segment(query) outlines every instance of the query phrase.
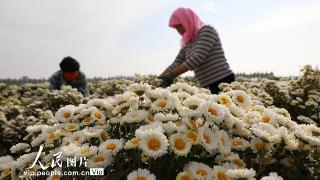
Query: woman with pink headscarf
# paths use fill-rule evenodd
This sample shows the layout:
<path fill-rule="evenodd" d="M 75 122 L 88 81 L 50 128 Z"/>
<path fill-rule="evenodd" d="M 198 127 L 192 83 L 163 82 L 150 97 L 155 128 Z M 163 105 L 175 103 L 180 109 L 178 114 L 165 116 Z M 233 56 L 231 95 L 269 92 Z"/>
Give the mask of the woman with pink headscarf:
<path fill-rule="evenodd" d="M 176 29 L 178 33 L 182 36 L 181 41 L 181 48 L 179 53 L 173 63 L 159 76 L 163 81 L 163 86 L 168 86 L 172 83 L 174 78 L 190 70 L 194 71 L 196 77 L 199 81 L 201 86 L 210 89 L 212 93 L 217 94 L 220 90 L 217 86 L 223 82 L 230 83 L 235 80 L 235 76 L 228 64 L 223 51 L 220 39 L 216 30 L 212 26 L 204 24 L 192 10 L 188 8 L 178 8 L 172 14 L 169 21 L 169 27 Z"/>

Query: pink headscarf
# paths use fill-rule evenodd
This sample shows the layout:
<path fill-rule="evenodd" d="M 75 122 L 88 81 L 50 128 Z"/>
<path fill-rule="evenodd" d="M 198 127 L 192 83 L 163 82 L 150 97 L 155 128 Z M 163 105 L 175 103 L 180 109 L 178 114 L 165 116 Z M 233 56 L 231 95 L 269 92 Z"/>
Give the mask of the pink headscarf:
<path fill-rule="evenodd" d="M 176 9 L 171 16 L 169 22 L 169 27 L 175 28 L 173 27 L 176 25 L 182 25 L 186 31 L 183 35 L 181 41 L 181 46 L 184 47 L 194 39 L 200 29 L 205 25 L 199 18 L 192 10 L 188 8 L 184 8 L 180 7 L 181 8 Z"/>

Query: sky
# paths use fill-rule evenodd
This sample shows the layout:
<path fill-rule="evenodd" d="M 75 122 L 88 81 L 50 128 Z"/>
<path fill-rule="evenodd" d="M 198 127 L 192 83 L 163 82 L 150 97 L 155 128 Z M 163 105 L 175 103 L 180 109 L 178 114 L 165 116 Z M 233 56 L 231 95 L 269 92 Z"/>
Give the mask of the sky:
<path fill-rule="evenodd" d="M 306 64 L 319 65 L 320 60 L 320 0 L 314 0 L 230 0 L 226 1 L 220 0 L 96 0 L 30 0 L 26 1 L 12 0 L 0 0 L 0 78 L 18 78 L 25 76 L 32 78 L 48 78 L 51 74 L 59 69 L 59 64 L 63 57 L 72 56 L 80 62 L 82 71 L 89 77 L 107 77 L 120 75 L 149 74 L 160 74 L 166 67 L 172 63 L 180 48 L 180 35 L 173 29 L 168 27 L 168 20 L 173 11 L 179 7 L 187 7 L 193 9 L 204 22 L 213 26 L 219 33 L 228 63 L 234 72 L 274 72 L 277 76 L 299 75 L 299 70 Z"/>

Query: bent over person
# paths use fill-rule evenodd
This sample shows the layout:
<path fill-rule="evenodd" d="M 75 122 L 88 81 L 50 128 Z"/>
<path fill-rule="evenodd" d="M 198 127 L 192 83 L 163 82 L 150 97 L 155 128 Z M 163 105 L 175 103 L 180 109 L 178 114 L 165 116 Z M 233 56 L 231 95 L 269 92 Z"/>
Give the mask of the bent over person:
<path fill-rule="evenodd" d="M 230 83 L 235 81 L 235 76 L 228 63 L 225 57 L 221 42 L 217 32 L 211 25 L 205 25 L 191 9 L 187 8 L 178 8 L 172 14 L 169 21 L 169 27 L 175 28 L 182 37 L 181 42 L 181 48 L 179 53 L 173 63 L 159 76 L 163 81 L 163 86 L 168 86 L 172 83 L 174 78 L 190 70 L 194 71 L 196 79 L 198 79 L 202 87 L 209 88 L 213 94 L 217 94 L 220 90 L 218 85 L 223 82 Z"/>
<path fill-rule="evenodd" d="M 76 88 L 80 92 L 81 92 L 83 96 L 88 96 L 89 94 L 87 87 L 87 85 L 86 78 L 84 73 L 80 71 L 80 65 L 74 58 L 70 57 L 65 57 L 60 63 L 60 70 L 56 72 L 50 77 L 49 82 L 52 90 L 53 89 L 61 89 L 62 84 L 63 85 L 69 85 L 73 87 L 71 88 Z"/>

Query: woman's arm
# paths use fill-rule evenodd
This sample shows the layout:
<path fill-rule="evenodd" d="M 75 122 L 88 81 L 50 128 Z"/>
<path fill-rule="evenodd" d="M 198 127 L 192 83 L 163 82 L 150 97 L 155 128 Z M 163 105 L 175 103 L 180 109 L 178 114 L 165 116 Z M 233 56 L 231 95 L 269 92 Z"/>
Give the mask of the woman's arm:
<path fill-rule="evenodd" d="M 170 66 L 166 68 L 164 72 L 161 73 L 160 77 L 162 77 L 166 74 L 170 72 L 170 71 L 174 69 L 180 65 L 185 61 L 185 56 L 184 49 L 180 49 L 180 50 L 177 56 L 174 61 Z"/>

